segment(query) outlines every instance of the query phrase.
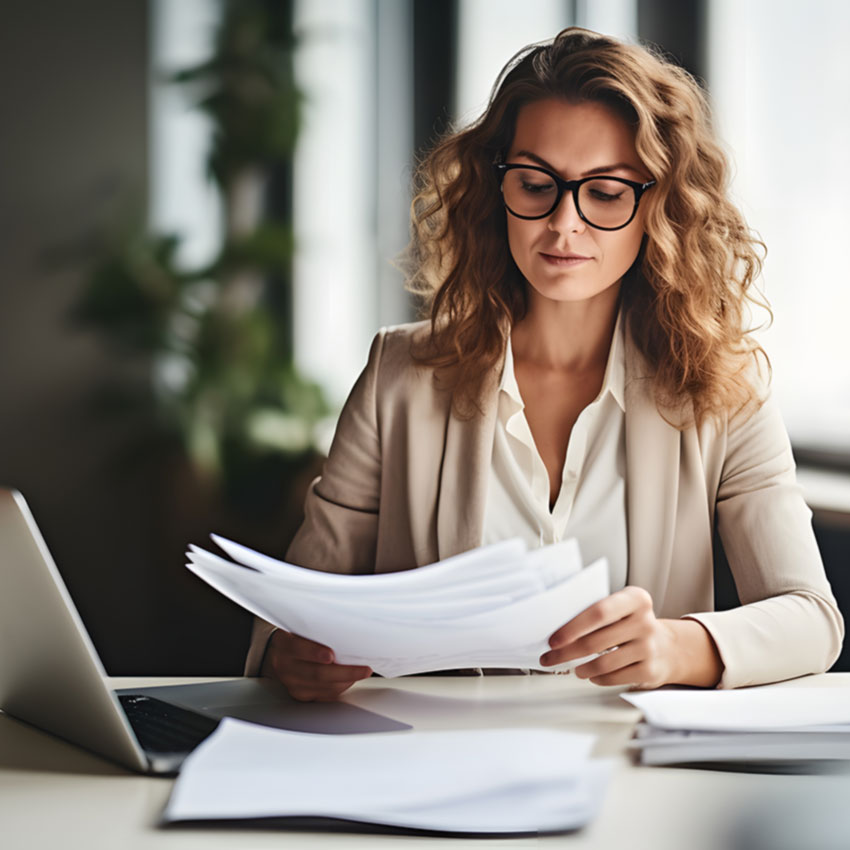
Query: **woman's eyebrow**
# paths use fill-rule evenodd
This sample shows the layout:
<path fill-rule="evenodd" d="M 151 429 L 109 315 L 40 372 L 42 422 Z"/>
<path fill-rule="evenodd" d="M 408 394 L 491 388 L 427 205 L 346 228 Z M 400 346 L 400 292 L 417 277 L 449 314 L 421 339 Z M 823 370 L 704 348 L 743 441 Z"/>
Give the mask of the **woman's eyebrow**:
<path fill-rule="evenodd" d="M 582 175 L 583 177 L 597 174 L 606 173 L 618 170 L 627 170 L 637 174 L 640 173 L 635 167 L 624 162 L 603 166 L 589 170 Z"/>
<path fill-rule="evenodd" d="M 634 166 L 624 162 L 596 167 L 585 172 L 580 177 L 585 177 L 600 174 L 607 173 L 618 170 L 628 170 L 636 174 L 640 173 Z M 514 155 L 524 157 L 551 171 L 557 173 L 557 169 L 545 160 L 532 152 L 524 150 L 520 150 Z"/>

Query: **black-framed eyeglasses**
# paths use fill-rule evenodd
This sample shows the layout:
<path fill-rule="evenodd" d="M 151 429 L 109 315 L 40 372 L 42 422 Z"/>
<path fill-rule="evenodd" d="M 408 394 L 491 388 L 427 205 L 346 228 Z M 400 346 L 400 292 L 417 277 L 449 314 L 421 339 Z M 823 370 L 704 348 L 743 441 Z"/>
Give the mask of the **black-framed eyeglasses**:
<path fill-rule="evenodd" d="M 640 182 L 604 175 L 587 177 L 576 180 L 565 180 L 543 167 L 516 163 L 494 163 L 495 167 L 500 176 L 504 205 L 511 214 L 519 218 L 529 220 L 545 218 L 557 208 L 565 192 L 571 192 L 579 217 L 593 228 L 609 231 L 621 229 L 633 220 L 641 197 L 645 191 L 655 185 L 656 181 Z"/>

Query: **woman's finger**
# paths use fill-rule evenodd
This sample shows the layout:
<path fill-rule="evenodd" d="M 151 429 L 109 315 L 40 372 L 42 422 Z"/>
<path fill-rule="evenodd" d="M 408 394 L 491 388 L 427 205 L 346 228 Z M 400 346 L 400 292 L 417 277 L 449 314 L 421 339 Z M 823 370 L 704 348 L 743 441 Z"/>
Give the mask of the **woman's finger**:
<path fill-rule="evenodd" d="M 319 664 L 294 658 L 289 658 L 281 665 L 281 669 L 287 679 L 291 679 L 300 683 L 322 684 L 351 683 L 367 678 L 372 674 L 371 668 L 363 666 L 328 664 Z"/>
<path fill-rule="evenodd" d="M 611 625 L 596 630 L 572 642 L 550 651 L 541 656 L 541 665 L 555 665 L 603 652 L 630 642 L 649 632 L 652 628 L 654 616 L 651 611 L 638 610 Z"/>
<path fill-rule="evenodd" d="M 593 684 L 605 686 L 627 685 L 642 688 L 655 688 L 669 683 L 663 672 L 653 660 L 645 660 L 606 674 L 595 676 L 590 679 Z"/>
<path fill-rule="evenodd" d="M 550 637 L 549 644 L 552 649 L 557 649 L 574 642 L 588 634 L 611 625 L 637 611 L 652 610 L 652 601 L 650 595 L 641 588 L 630 586 L 603 599 L 586 609 L 555 632 Z"/>
<path fill-rule="evenodd" d="M 647 646 L 645 641 L 637 640 L 627 643 L 590 661 L 575 668 L 574 672 L 579 678 L 592 679 L 610 674 L 616 671 L 644 661 L 647 657 Z"/>
<path fill-rule="evenodd" d="M 289 632 L 279 630 L 273 634 L 272 639 L 277 638 L 277 645 L 281 647 L 287 656 L 319 664 L 329 664 L 334 662 L 334 654 L 331 648 L 311 640 Z"/>
<path fill-rule="evenodd" d="M 600 653 L 626 643 L 638 636 L 638 632 L 632 615 L 611 625 L 590 633 L 575 641 L 544 653 L 539 659 L 542 666 L 552 666 L 565 663 L 573 660 Z"/>
<path fill-rule="evenodd" d="M 655 687 L 655 683 L 648 674 L 646 662 L 637 662 L 609 673 L 593 677 L 589 680 L 594 684 L 602 686 L 631 685 L 639 685 L 647 687 Z"/>

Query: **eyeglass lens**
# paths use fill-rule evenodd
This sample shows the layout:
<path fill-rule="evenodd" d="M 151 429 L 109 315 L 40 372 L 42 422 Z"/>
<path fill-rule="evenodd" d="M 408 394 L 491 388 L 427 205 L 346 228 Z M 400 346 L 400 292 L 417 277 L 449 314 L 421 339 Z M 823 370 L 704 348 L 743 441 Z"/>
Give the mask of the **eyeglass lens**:
<path fill-rule="evenodd" d="M 605 228 L 615 228 L 626 224 L 633 214 L 635 207 L 635 193 L 631 187 L 612 179 L 602 177 L 581 183 L 578 193 L 578 207 L 584 218 L 591 224 Z M 518 169 L 506 170 L 503 179 L 503 189 L 504 201 L 508 208 L 517 215 L 531 217 L 542 217 L 553 211 L 558 197 L 558 187 L 554 180 L 542 171 Z"/>

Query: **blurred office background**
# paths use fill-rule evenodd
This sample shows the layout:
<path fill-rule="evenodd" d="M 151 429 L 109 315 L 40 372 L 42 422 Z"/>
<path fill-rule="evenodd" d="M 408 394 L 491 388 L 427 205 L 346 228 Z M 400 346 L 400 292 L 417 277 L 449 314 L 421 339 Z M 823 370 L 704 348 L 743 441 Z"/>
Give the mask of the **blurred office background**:
<path fill-rule="evenodd" d="M 23 490 L 111 674 L 236 673 L 247 644 L 249 618 L 183 570 L 183 549 L 215 530 L 281 555 L 297 524 L 305 485 L 318 468 L 338 409 L 364 362 L 376 328 L 416 316 L 393 260 L 406 245 L 413 160 L 442 132 L 480 114 L 500 67 L 521 47 L 571 24 L 657 44 L 706 83 L 735 169 L 733 193 L 770 248 L 762 282 L 777 320 L 762 332 L 831 579 L 847 616 L 850 610 L 850 297 L 844 258 L 850 219 L 850 174 L 843 159 L 850 148 L 850 66 L 843 57 L 850 34 L 850 5 L 838 0 L 454 0 L 80 0 L 73 3 L 1 0 L 0 45 L 0 482 Z M 719 565 L 720 604 L 729 604 L 731 587 Z"/>

